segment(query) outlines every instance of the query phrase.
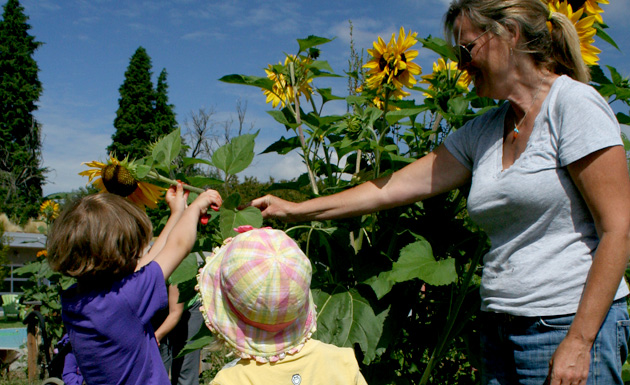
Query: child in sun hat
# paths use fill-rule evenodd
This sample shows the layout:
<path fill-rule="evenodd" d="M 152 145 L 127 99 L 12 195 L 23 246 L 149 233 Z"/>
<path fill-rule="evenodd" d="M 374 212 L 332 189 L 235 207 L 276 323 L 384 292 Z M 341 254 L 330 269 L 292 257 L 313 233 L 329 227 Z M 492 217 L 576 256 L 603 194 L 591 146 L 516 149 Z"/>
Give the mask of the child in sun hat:
<path fill-rule="evenodd" d="M 202 303 L 201 311 L 208 327 L 222 342 L 240 358 L 222 369 L 210 384 L 220 385 L 233 384 L 246 385 L 285 384 L 289 385 L 312 384 L 365 384 L 352 348 L 341 348 L 315 340 L 311 338 L 316 329 L 316 312 L 310 288 L 312 268 L 310 262 L 295 242 L 282 231 L 268 228 L 251 230 L 239 228 L 242 233 L 227 241 L 208 258 L 198 277 Z"/>

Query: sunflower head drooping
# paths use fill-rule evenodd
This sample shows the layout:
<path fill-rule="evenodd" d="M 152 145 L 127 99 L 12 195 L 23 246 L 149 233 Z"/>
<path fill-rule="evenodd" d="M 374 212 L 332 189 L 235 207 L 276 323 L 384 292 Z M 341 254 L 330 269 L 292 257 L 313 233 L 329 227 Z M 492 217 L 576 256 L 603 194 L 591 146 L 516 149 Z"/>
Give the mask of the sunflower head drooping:
<path fill-rule="evenodd" d="M 111 192 L 124 197 L 131 195 L 136 189 L 138 185 L 137 181 L 128 169 L 118 164 L 109 164 L 102 169 L 101 175 L 103 183 L 108 192 Z"/>
<path fill-rule="evenodd" d="M 79 173 L 79 175 L 88 176 L 91 183 L 102 192 L 110 192 L 125 197 L 139 206 L 143 208 L 146 206 L 153 208 L 157 207 L 157 202 L 161 199 L 165 189 L 147 182 L 139 180 L 136 172 L 137 166 L 134 162 L 126 158 L 121 161 L 111 154 L 107 164 L 96 161 L 85 163 L 88 166 L 93 168 Z"/>

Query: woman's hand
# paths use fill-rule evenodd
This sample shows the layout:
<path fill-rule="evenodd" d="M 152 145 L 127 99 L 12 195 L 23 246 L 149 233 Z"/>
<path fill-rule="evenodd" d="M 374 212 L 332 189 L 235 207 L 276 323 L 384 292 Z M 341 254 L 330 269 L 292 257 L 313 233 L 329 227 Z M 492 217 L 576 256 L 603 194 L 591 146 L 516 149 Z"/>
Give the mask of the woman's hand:
<path fill-rule="evenodd" d="M 590 352 L 591 344 L 573 337 L 569 334 L 560 344 L 550 361 L 549 374 L 545 383 L 547 385 L 553 385 L 586 384 L 588 376 L 590 363 Z"/>
<path fill-rule="evenodd" d="M 290 221 L 292 218 L 292 209 L 298 204 L 287 201 L 272 195 L 267 195 L 260 198 L 255 199 L 248 204 L 259 209 L 260 209 L 263 216 L 263 218 L 276 218 L 285 221 Z"/>

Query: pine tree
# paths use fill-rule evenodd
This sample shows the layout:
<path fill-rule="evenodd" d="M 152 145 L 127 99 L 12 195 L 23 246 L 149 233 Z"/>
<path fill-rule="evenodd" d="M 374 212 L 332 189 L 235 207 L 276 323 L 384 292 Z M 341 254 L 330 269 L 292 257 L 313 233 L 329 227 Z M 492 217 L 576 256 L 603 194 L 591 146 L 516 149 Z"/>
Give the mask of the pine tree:
<path fill-rule="evenodd" d="M 46 169 L 41 166 L 41 127 L 32 114 L 37 108 L 36 104 L 42 92 L 42 86 L 38 78 L 39 67 L 33 57 L 35 50 L 42 44 L 27 32 L 31 27 L 27 24 L 28 18 L 18 0 L 8 0 L 4 7 L 0 28 L 0 208 L 10 217 L 19 223 L 37 215 L 38 207 L 42 197 L 42 186 Z"/>
<path fill-rule="evenodd" d="M 114 123 L 116 131 L 112 137 L 113 143 L 106 149 L 110 152 L 114 152 L 119 159 L 129 156 L 130 159 L 137 159 L 146 155 L 145 150 L 148 144 L 152 142 L 153 134 L 155 128 L 154 119 L 155 93 L 151 79 L 151 60 L 146 51 L 143 47 L 139 47 L 131 58 L 130 63 L 125 74 L 125 79 L 119 90 L 120 94 L 119 105 Z"/>
<path fill-rule="evenodd" d="M 167 93 L 168 89 L 167 78 L 167 73 L 166 69 L 163 69 L 160 74 L 157 81 L 156 88 L 155 120 L 155 132 L 154 130 L 155 137 L 151 139 L 154 141 L 170 133 L 178 127 L 177 122 L 173 110 L 174 106 L 168 103 L 168 97 Z"/>

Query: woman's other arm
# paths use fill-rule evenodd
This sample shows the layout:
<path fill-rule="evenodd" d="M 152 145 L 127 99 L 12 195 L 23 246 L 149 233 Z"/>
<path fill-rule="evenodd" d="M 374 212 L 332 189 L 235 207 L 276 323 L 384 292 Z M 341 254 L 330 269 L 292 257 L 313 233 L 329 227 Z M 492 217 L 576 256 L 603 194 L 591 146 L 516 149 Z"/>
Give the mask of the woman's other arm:
<path fill-rule="evenodd" d="M 620 146 L 614 146 L 597 151 L 569 165 L 568 169 L 590 210 L 595 222 L 600 240 L 587 280 L 579 307 L 572 325 L 563 341 L 557 349 L 550 363 L 550 385 L 569 384 L 586 382 L 590 361 L 590 350 L 600 328 L 613 300 L 628 263 L 630 228 L 630 184 L 624 148 Z"/>

